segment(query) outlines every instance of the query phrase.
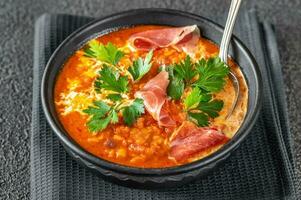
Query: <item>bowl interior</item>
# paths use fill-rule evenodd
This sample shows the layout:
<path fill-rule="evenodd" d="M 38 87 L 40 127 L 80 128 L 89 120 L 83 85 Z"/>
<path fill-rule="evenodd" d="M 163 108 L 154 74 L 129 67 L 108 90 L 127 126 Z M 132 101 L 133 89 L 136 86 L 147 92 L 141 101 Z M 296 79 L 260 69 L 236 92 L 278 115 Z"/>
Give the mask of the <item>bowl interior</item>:
<path fill-rule="evenodd" d="M 56 77 L 66 60 L 77 50 L 82 47 L 85 43 L 91 39 L 119 28 L 128 26 L 152 24 L 157 25 L 183 26 L 196 24 L 201 31 L 201 35 L 211 40 L 217 44 L 220 44 L 223 28 L 209 20 L 199 16 L 180 11 L 161 9 L 142 9 L 124 12 L 104 18 L 95 20 L 72 34 L 60 45 L 51 57 L 47 65 L 43 76 L 41 92 L 43 108 L 47 119 L 53 129 L 63 144 L 82 157 L 95 164 L 110 169 L 128 173 L 141 174 L 149 174 L 158 175 L 178 173 L 194 169 L 205 166 L 220 159 L 231 152 L 242 140 L 250 131 L 258 114 L 261 96 L 261 80 L 257 64 L 252 56 L 245 46 L 235 37 L 231 40 L 229 55 L 239 64 L 247 82 L 249 90 L 248 110 L 245 119 L 237 133 L 229 142 L 216 152 L 203 159 L 181 166 L 156 169 L 146 169 L 130 167 L 119 165 L 94 156 L 86 151 L 70 138 L 57 118 L 53 99 L 53 93 Z"/>

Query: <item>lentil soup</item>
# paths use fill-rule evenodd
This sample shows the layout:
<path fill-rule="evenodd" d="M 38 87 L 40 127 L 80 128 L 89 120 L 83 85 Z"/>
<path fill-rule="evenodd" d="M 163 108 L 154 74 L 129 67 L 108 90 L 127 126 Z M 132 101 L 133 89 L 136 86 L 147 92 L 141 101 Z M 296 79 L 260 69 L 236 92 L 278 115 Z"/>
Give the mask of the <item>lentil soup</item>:
<path fill-rule="evenodd" d="M 200 36 L 197 26 L 178 27 L 143 25 L 118 30 L 98 37 L 90 41 L 67 60 L 57 78 L 54 91 L 55 104 L 58 117 L 67 132 L 82 148 L 100 158 L 123 165 L 144 168 L 161 168 L 181 165 L 208 156 L 229 141 L 235 134 L 243 121 L 247 110 L 248 96 L 248 89 L 242 73 L 238 65 L 231 59 L 227 65 L 218 59 L 218 46 L 212 42 Z M 240 96 L 236 108 L 230 116 L 226 117 L 234 101 L 235 91 L 231 81 L 228 77 L 229 70 L 236 75 L 240 84 Z"/>

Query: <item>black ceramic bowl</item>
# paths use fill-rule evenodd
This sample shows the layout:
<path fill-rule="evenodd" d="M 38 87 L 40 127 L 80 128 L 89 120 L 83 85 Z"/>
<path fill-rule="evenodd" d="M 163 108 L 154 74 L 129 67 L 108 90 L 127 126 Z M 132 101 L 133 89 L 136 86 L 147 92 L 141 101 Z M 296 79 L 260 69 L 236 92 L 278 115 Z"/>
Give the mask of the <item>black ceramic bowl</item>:
<path fill-rule="evenodd" d="M 56 114 L 53 95 L 56 78 L 66 60 L 77 50 L 83 46 L 89 40 L 103 34 L 118 28 L 122 27 L 146 24 L 180 26 L 197 24 L 203 36 L 219 44 L 222 36 L 223 28 L 211 21 L 200 16 L 180 11 L 163 9 L 140 9 L 120 13 L 96 20 L 79 29 L 69 36 L 56 50 L 51 57 L 46 67 L 42 80 L 41 92 L 43 108 L 48 121 L 50 125 L 69 154 L 80 163 L 84 165 L 98 174 L 116 182 L 137 187 L 155 187 L 159 188 L 166 187 L 171 187 L 177 185 L 181 185 L 207 174 L 230 155 L 239 145 L 251 130 L 259 113 L 262 88 L 261 83 L 261 78 L 258 67 L 253 57 L 248 50 L 239 39 L 233 37 L 230 50 L 230 55 L 239 64 L 248 84 L 249 90 L 248 110 L 245 119 L 237 133 L 229 142 L 216 152 L 209 156 L 200 160 L 184 165 L 175 167 L 155 169 L 150 169 L 129 167 L 110 162 L 95 156 L 81 148 L 67 133 L 59 121 Z"/>

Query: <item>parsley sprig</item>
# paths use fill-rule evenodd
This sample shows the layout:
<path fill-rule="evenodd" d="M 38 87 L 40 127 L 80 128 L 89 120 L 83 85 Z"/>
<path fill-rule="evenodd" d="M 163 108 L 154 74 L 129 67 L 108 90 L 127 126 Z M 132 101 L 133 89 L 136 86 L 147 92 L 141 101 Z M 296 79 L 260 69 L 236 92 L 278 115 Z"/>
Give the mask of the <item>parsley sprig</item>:
<path fill-rule="evenodd" d="M 202 59 L 195 63 L 192 63 L 190 58 L 191 57 L 187 56 L 184 61 L 179 63 L 168 67 L 170 82 L 168 89 L 168 95 L 174 99 L 179 100 L 182 94 L 183 94 L 184 90 L 178 88 L 183 88 L 183 84 L 185 87 L 189 87 L 190 85 L 198 87 L 203 90 L 207 92 L 217 92 L 223 89 L 225 82 L 225 77 L 229 74 L 229 69 L 225 63 L 221 61 L 218 57 L 214 57 L 207 59 L 209 60 Z"/>
<path fill-rule="evenodd" d="M 229 69 L 225 63 L 221 61 L 218 57 L 214 57 L 216 58 L 210 58 L 206 61 L 205 59 L 202 59 L 198 62 L 197 62 L 195 67 L 199 75 L 198 79 L 194 84 L 198 87 L 209 92 L 217 92 L 221 90 L 224 86 L 225 82 L 225 78 L 229 73 Z"/>
<path fill-rule="evenodd" d="M 169 66 L 165 69 L 168 71 L 169 75 L 169 79 L 170 81 L 167 90 L 168 97 L 169 96 L 173 99 L 178 100 L 180 99 L 184 91 L 185 85 L 183 78 L 174 70 L 174 66 Z"/>
<path fill-rule="evenodd" d="M 174 69 L 178 76 L 184 80 L 186 85 L 189 85 L 193 80 L 193 79 L 196 75 L 196 71 L 194 69 L 194 65 L 191 61 L 190 57 L 188 56 L 187 55 L 184 61 L 185 62 L 180 62 L 179 64 L 175 64 Z"/>
<path fill-rule="evenodd" d="M 86 109 L 82 111 L 90 116 L 89 120 L 86 124 L 91 132 L 95 132 L 103 130 L 111 123 L 118 123 L 119 121 L 118 113 L 122 113 L 123 120 L 126 125 L 131 126 L 144 112 L 144 107 L 143 100 L 138 98 L 132 99 L 123 98 L 122 94 L 126 94 L 129 90 L 129 82 L 127 76 L 123 76 L 117 71 L 113 68 L 109 66 L 104 64 L 102 68 L 99 72 L 99 76 L 95 79 L 94 86 L 96 93 L 101 93 L 105 90 L 107 94 L 106 97 L 110 104 L 108 104 L 103 101 L 94 101 L 92 106 L 90 106 Z"/>
<path fill-rule="evenodd" d="M 184 100 L 185 111 L 186 111 L 190 120 L 194 122 L 199 126 L 208 126 L 209 124 L 209 119 L 212 118 L 219 116 L 219 113 L 223 107 L 223 101 L 221 100 L 212 99 L 212 95 L 207 93 L 202 92 L 198 87 L 195 87 L 190 93 Z"/>
<path fill-rule="evenodd" d="M 87 109 L 83 110 L 83 112 L 91 116 L 90 120 L 88 121 L 87 125 L 90 131 L 94 132 L 99 131 L 105 129 L 110 122 L 113 123 L 119 122 L 118 121 L 118 117 L 116 111 L 110 106 L 104 102 L 102 101 L 94 101 L 93 106 L 89 106 Z"/>
<path fill-rule="evenodd" d="M 223 89 L 225 83 L 225 79 L 229 72 L 229 69 L 226 64 L 221 61 L 218 57 L 209 58 L 208 60 L 202 59 L 195 63 L 192 63 L 190 58 L 191 57 L 187 56 L 184 61 L 166 68 L 169 73 L 169 77 L 170 81 L 168 88 L 168 94 L 172 99 L 179 100 L 181 99 L 184 93 L 185 88 L 192 87 L 191 92 L 183 99 L 183 103 L 189 119 L 194 122 L 199 126 L 208 126 L 210 122 L 210 118 L 216 118 L 223 107 L 223 100 L 212 99 L 212 94 L 219 91 Z"/>
<path fill-rule="evenodd" d="M 139 117 L 144 113 L 144 107 L 143 100 L 138 98 L 137 98 L 128 106 L 126 106 L 122 108 L 123 119 L 126 125 L 131 126 L 137 119 Z"/>
<path fill-rule="evenodd" d="M 108 67 L 110 66 L 104 64 L 102 68 L 98 73 L 99 73 L 99 77 L 97 77 L 94 83 L 94 85 L 96 92 L 100 93 L 102 88 L 103 89 L 108 90 L 119 93 L 125 93 L 130 90 L 129 89 L 128 86 L 129 82 L 127 77 L 125 76 L 121 76 L 120 73 L 111 67 Z"/>
<path fill-rule="evenodd" d="M 130 67 L 129 67 L 128 71 L 129 71 L 133 78 L 133 80 L 137 81 L 141 79 L 150 69 L 152 65 L 151 62 L 152 57 L 153 55 L 153 51 L 150 51 L 146 56 L 144 60 L 140 57 L 137 60 L 133 61 L 133 65 Z"/>
<path fill-rule="evenodd" d="M 122 51 L 118 50 L 118 48 L 111 43 L 110 42 L 105 45 L 96 40 L 91 40 L 88 44 L 88 48 L 84 49 L 85 56 L 95 58 L 101 61 L 105 62 L 109 64 L 116 65 L 119 61 L 124 55 L 124 54 Z"/>
<path fill-rule="evenodd" d="M 88 47 L 84 51 L 84 55 L 104 62 L 94 82 L 94 88 L 97 93 L 104 93 L 106 100 L 100 101 L 94 101 L 92 106 L 90 106 L 86 109 L 82 111 L 90 116 L 87 125 L 91 132 L 97 132 L 103 130 L 111 123 L 119 123 L 121 114 L 123 120 L 126 125 L 131 126 L 144 112 L 144 107 L 143 100 L 138 98 L 130 100 L 127 94 L 130 90 L 128 76 L 122 75 L 118 69 L 118 62 L 124 55 L 124 53 L 111 43 L 104 45 L 96 40 L 93 40 L 88 43 Z M 153 55 L 153 51 L 150 51 L 146 56 L 144 60 L 139 57 L 128 70 L 129 74 L 133 77 L 134 81 L 140 80 L 151 68 L 151 60 Z"/>
<path fill-rule="evenodd" d="M 121 112 L 123 116 L 123 120 L 126 125 L 131 126 L 137 119 L 139 117 L 144 113 L 144 106 L 143 101 L 144 100 L 136 98 L 138 99 L 134 99 L 131 103 L 118 101 L 114 102 L 112 105 L 109 105 L 103 101 L 95 101 L 93 102 L 93 106 L 89 106 L 87 109 L 83 110 L 83 112 L 91 116 L 87 124 L 88 127 L 91 132 L 95 132 L 103 130 L 107 127 L 109 123 L 113 123 L 114 124 L 119 122 L 118 112 L 119 113 Z"/>

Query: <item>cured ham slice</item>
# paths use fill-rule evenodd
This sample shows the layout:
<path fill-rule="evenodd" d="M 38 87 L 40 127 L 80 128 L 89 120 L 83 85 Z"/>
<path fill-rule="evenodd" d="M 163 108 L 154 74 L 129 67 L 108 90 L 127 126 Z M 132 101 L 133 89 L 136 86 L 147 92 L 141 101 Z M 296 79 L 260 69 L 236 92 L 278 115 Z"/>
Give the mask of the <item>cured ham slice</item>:
<path fill-rule="evenodd" d="M 166 89 L 169 83 L 168 76 L 168 72 L 164 71 L 162 71 L 156 76 L 148 82 L 146 84 L 143 88 L 143 89 L 135 93 L 135 97 L 143 99 L 146 110 L 151 114 L 154 119 L 158 121 L 159 125 L 160 126 L 171 127 L 176 125 L 175 121 L 173 120 L 166 109 L 162 109 L 167 97 L 166 96 Z"/>
<path fill-rule="evenodd" d="M 174 158 L 179 161 L 180 160 L 186 159 L 209 148 L 222 144 L 228 141 L 228 138 L 222 133 L 216 129 L 207 127 L 201 128 L 197 126 L 191 122 L 185 121 L 173 134 L 170 139 L 170 145 L 171 149 L 170 152 L 170 156 Z"/>
<path fill-rule="evenodd" d="M 132 35 L 129 39 L 130 46 L 138 50 L 143 50 L 147 51 L 153 49 L 162 48 L 170 46 L 174 47 L 178 49 L 182 49 L 184 51 L 189 54 L 193 54 L 197 46 L 198 41 L 200 36 L 200 32 L 196 24 L 191 26 L 180 27 L 174 28 L 167 28 L 161 29 L 149 30 Z"/>

